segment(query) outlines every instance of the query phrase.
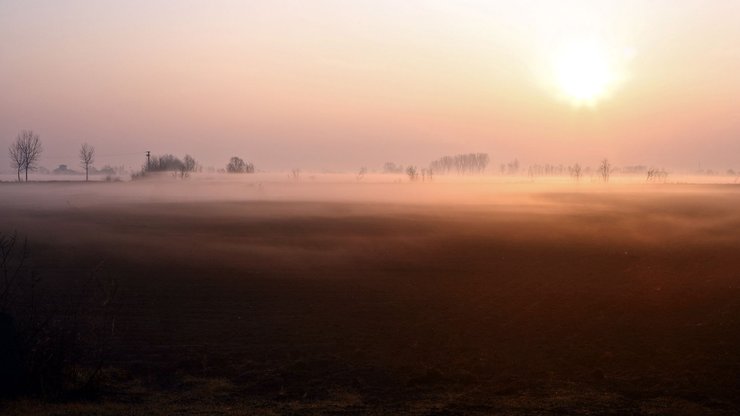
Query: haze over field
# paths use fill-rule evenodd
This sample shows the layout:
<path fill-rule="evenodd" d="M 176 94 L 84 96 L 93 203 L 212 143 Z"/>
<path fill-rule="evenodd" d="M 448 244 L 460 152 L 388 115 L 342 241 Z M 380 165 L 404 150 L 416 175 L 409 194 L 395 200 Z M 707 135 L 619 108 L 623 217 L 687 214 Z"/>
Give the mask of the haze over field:
<path fill-rule="evenodd" d="M 0 0 L 0 385 L 0 415 L 406 415 L 635 415 L 736 416 L 740 409 L 740 1 L 660 0 L 656 1 L 314 0 L 150 0 L 112 1 Z"/>
<path fill-rule="evenodd" d="M 735 1 L 580 1 L 552 2 L 418 1 L 220 1 L 212 2 L 155 0 L 122 2 L 29 0 L 0 2 L 0 144 L 7 147 L 21 128 L 39 132 L 46 148 L 42 165 L 74 164 L 78 144 L 88 142 L 98 147 L 98 164 L 141 166 L 143 152 L 192 154 L 205 165 L 221 167 L 231 154 L 245 155 L 261 169 L 355 170 L 360 166 L 376 167 L 387 161 L 424 165 L 441 155 L 472 151 L 489 152 L 495 164 L 518 157 L 523 163 L 591 163 L 607 156 L 617 165 L 642 164 L 689 170 L 705 167 L 719 169 L 738 168 L 740 121 L 736 99 L 740 93 L 739 3 Z"/>
<path fill-rule="evenodd" d="M 7 415 L 146 414 L 394 414 L 553 415 L 565 413 L 735 415 L 739 406 L 740 328 L 739 194 L 736 185 L 705 185 L 598 183 L 499 184 L 472 181 L 421 183 L 226 180 L 224 174 L 212 181 L 164 179 L 111 183 L 2 183 L 0 230 L 18 230 L 30 243 L 30 265 L 38 277 L 36 297 L 56 306 L 84 304 L 84 316 L 71 321 L 86 343 L 71 343 L 85 353 L 76 365 L 88 364 L 103 339 L 105 367 L 94 380 L 99 393 L 82 402 L 31 400 L 0 402 L 0 411 Z M 115 293 L 111 304 L 98 301 L 100 293 Z M 54 315 L 63 325 L 67 315 Z"/>

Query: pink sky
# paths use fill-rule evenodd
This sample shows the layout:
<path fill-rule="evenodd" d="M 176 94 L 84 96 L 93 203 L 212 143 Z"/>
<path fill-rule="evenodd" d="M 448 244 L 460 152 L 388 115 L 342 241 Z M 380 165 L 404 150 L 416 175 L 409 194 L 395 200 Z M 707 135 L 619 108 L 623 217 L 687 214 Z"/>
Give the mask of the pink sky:
<path fill-rule="evenodd" d="M 98 148 L 98 164 L 138 165 L 145 149 L 157 153 L 192 154 L 205 165 L 222 166 L 231 155 L 240 155 L 266 170 L 287 168 L 354 170 L 359 166 L 378 167 L 385 161 L 424 164 L 444 154 L 475 151 L 489 152 L 495 165 L 517 157 L 525 163 L 580 163 L 589 165 L 606 156 L 618 164 L 641 164 L 690 169 L 700 166 L 723 169 L 740 167 L 740 1 L 527 2 L 449 1 L 125 1 L 23 1 L 0 1 L 0 144 L 7 147 L 20 129 L 34 129 L 46 145 L 42 165 L 52 167 L 60 163 L 76 164 L 77 147 L 85 140 Z M 610 51 L 630 50 L 632 56 L 622 69 L 623 81 L 592 107 L 579 107 L 562 99 L 548 83 L 548 57 L 563 33 L 572 37 L 597 35 Z"/>

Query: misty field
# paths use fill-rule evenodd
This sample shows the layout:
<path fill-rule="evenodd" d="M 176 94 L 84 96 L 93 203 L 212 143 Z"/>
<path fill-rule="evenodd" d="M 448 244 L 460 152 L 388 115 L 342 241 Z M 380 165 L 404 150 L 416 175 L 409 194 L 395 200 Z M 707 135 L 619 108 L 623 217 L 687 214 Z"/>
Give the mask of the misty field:
<path fill-rule="evenodd" d="M 52 301 L 74 300 L 79 280 L 93 272 L 116 284 L 110 346 L 105 358 L 99 395 L 94 400 L 46 401 L 29 398 L 6 401 L 4 414 L 339 414 L 395 413 L 436 414 L 736 414 L 740 409 L 740 185 L 553 184 L 427 183 L 251 183 L 215 181 L 165 181 L 148 183 L 108 183 L 0 184 L 0 231 L 28 238 L 31 264 Z"/>

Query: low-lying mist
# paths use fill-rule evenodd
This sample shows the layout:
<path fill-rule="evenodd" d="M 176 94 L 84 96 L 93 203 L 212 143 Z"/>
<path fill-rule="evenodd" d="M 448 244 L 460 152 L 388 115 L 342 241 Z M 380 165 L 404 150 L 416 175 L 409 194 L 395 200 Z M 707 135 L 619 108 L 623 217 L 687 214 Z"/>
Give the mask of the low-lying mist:
<path fill-rule="evenodd" d="M 27 234 L 40 243 L 57 239 L 56 243 L 74 245 L 85 239 L 101 249 L 136 251 L 151 244 L 168 244 L 167 252 L 182 253 L 176 246 L 198 242 L 193 256 L 216 259 L 227 264 L 250 257 L 243 253 L 267 251 L 261 260 L 265 267 L 279 267 L 281 249 L 306 257 L 337 256 L 347 249 L 361 255 L 374 252 L 353 247 L 384 246 L 390 240 L 402 240 L 407 244 L 418 243 L 421 251 L 435 239 L 474 238 L 518 244 L 582 246 L 616 244 L 649 245 L 659 248 L 716 244 L 734 244 L 739 242 L 740 213 L 735 208 L 740 201 L 740 185 L 704 184 L 642 183 L 625 179 L 602 182 L 564 178 L 518 181 L 484 177 L 442 177 L 432 180 L 410 182 L 399 176 L 373 175 L 359 179 L 350 175 L 326 174 L 293 178 L 272 174 L 245 175 L 199 175 L 183 180 L 170 176 L 127 182 L 98 182 L 0 183 L 2 192 L 0 228 Z M 160 242 L 164 235 L 177 231 L 170 242 Z M 144 237 L 161 230 L 163 234 Z"/>
<path fill-rule="evenodd" d="M 683 193 L 697 191 L 715 193 L 719 190 L 734 189 L 731 185 L 739 185 L 736 177 L 719 177 L 688 175 L 673 175 L 669 181 L 647 183 L 643 175 L 614 176 L 606 183 L 595 175 L 577 180 L 567 176 L 551 176 L 541 177 L 473 175 L 468 176 L 438 175 L 430 179 L 417 178 L 411 181 L 406 175 L 372 174 L 301 173 L 295 176 L 288 173 L 256 173 L 252 174 L 192 174 L 184 180 L 175 174 L 150 175 L 147 179 L 132 181 L 37 181 L 25 183 L 0 182 L 0 191 L 3 195 L 0 206 L 28 205 L 71 206 L 91 204 L 138 202 L 214 201 L 312 201 L 400 203 L 405 204 L 446 204 L 461 205 L 522 203 L 527 200 L 527 195 L 568 192 L 601 194 L 636 193 Z"/>
<path fill-rule="evenodd" d="M 383 407 L 436 406 L 440 397 L 458 397 L 444 406 L 463 411 L 470 402 L 482 409 L 507 408 L 509 397 L 536 397 L 525 409 L 539 410 L 543 396 L 567 406 L 605 406 L 636 414 L 636 402 L 677 410 L 688 400 L 707 413 L 721 402 L 725 409 L 737 409 L 740 338 L 740 274 L 740 185 L 652 183 L 614 179 L 609 182 L 564 179 L 499 181 L 484 177 L 440 178 L 425 182 L 390 176 L 306 175 L 296 179 L 283 175 L 197 175 L 185 180 L 172 177 L 125 182 L 0 183 L 0 230 L 29 239 L 29 263 L 56 300 L 73 298 L 71 288 L 92 271 L 118 286 L 107 366 L 122 370 L 152 391 L 186 385 L 194 377 L 218 380 L 229 396 L 279 407 L 282 400 L 298 403 L 356 397 L 350 406 Z M 213 395 L 177 387 L 178 394 Z"/>

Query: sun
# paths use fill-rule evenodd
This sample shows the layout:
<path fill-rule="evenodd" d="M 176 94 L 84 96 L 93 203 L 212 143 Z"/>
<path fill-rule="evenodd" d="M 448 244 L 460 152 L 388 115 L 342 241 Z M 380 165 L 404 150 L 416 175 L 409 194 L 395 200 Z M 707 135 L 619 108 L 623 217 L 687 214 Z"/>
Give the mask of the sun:
<path fill-rule="evenodd" d="M 569 42 L 554 51 L 552 64 L 553 78 L 556 87 L 563 97 L 575 105 L 580 106 L 592 106 L 607 96 L 614 87 L 619 79 L 619 69 L 609 50 L 597 41 L 593 40 L 578 40 Z"/>

